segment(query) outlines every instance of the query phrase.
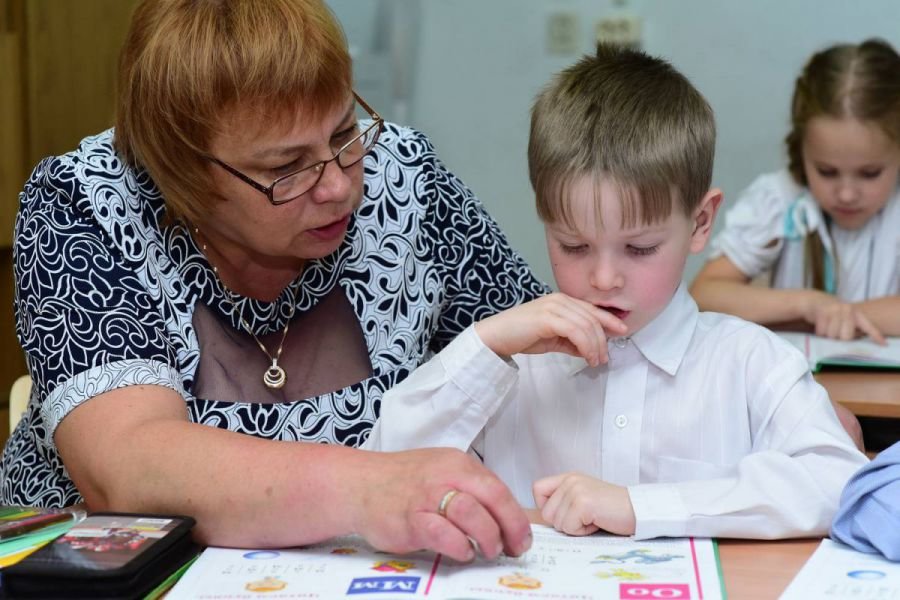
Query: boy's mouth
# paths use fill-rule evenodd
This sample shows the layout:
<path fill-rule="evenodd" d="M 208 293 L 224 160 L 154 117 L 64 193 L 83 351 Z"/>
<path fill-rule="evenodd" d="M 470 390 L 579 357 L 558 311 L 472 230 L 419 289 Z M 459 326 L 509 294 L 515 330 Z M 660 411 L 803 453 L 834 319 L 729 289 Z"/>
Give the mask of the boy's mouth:
<path fill-rule="evenodd" d="M 630 313 L 630 311 L 622 309 L 612 306 L 608 306 L 598 305 L 598 309 L 599 308 L 608 312 L 619 319 L 624 321 Z"/>

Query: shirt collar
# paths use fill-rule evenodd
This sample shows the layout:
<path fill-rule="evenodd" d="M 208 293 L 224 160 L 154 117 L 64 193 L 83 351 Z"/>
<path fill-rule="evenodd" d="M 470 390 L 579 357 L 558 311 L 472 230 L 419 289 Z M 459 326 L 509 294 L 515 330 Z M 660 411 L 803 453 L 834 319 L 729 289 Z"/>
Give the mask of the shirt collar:
<path fill-rule="evenodd" d="M 685 283 L 681 283 L 668 304 L 658 316 L 631 337 L 631 341 L 648 361 L 671 376 L 675 375 L 686 353 L 695 330 L 699 314 L 697 305 L 686 289 Z M 563 359 L 568 375 L 574 375 L 589 367 L 588 363 L 581 357 L 564 355 Z"/>
<path fill-rule="evenodd" d="M 671 376 L 676 373 L 686 353 L 694 334 L 699 314 L 697 304 L 687 291 L 685 284 L 681 283 L 665 309 L 654 319 L 632 337 L 634 343 L 647 360 Z"/>

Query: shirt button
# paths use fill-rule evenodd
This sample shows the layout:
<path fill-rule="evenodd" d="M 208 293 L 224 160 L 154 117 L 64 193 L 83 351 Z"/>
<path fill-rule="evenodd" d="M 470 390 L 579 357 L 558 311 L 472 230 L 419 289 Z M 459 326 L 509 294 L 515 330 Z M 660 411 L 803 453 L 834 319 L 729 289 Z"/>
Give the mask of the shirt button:
<path fill-rule="evenodd" d="M 617 337 L 612 339 L 613 343 L 617 348 L 622 349 L 626 347 L 628 343 L 628 338 L 624 337 Z"/>
<path fill-rule="evenodd" d="M 628 419 L 626 415 L 620 415 L 616 416 L 614 422 L 617 427 L 622 428 L 626 427 L 628 423 Z"/>

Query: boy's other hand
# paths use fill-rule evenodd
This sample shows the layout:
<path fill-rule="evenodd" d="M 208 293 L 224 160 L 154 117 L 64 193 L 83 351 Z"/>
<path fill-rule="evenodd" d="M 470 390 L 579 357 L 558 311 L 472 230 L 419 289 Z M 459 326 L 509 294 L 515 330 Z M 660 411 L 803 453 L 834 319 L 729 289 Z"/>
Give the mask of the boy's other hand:
<path fill-rule="evenodd" d="M 627 332 L 627 326 L 614 315 L 587 302 L 559 293 L 554 293 L 512 308 L 482 320 L 475 325 L 476 332 L 487 347 L 500 356 L 508 357 L 518 353 L 538 354 L 552 352 L 561 352 L 582 357 L 593 366 L 608 362 L 607 335 L 620 336 Z"/>
<path fill-rule="evenodd" d="M 601 529 L 619 535 L 633 535 L 636 527 L 634 511 L 627 488 L 609 483 L 581 473 L 570 472 L 541 479 L 533 483 L 533 493 L 536 504 L 540 510 L 542 518 L 556 529 L 570 535 L 589 535 Z"/>

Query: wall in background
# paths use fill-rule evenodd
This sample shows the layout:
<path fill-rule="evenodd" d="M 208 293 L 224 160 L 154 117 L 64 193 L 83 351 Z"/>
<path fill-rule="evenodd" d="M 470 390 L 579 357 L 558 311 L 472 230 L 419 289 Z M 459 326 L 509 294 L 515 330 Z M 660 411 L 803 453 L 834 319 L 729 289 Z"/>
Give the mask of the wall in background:
<path fill-rule="evenodd" d="M 716 112 L 719 131 L 714 182 L 726 192 L 726 210 L 735 197 L 757 175 L 783 165 L 782 140 L 786 132 L 789 99 L 796 75 L 810 53 L 829 44 L 880 35 L 900 48 L 900 2 L 882 0 L 852 3 L 836 0 L 756 0 L 749 2 L 731 0 L 412 0 L 417 5 L 417 55 L 402 68 L 413 70 L 408 78 L 411 93 L 405 121 L 429 134 L 445 163 L 477 193 L 520 251 L 544 279 L 552 278 L 544 247 L 543 230 L 534 213 L 525 155 L 530 104 L 536 94 L 551 75 L 591 50 L 595 23 L 602 18 L 632 15 L 640 19 L 642 47 L 649 53 L 666 57 L 704 92 Z M 380 0 L 369 4 L 348 0 L 329 0 L 346 27 L 351 42 L 361 54 L 384 5 L 411 0 Z M 557 13 L 573 17 L 579 34 L 575 51 L 561 55 L 548 52 L 547 24 Z M 702 264 L 702 257 L 691 257 L 685 278 L 691 279 Z M 358 79 L 365 66 L 357 64 Z"/>

